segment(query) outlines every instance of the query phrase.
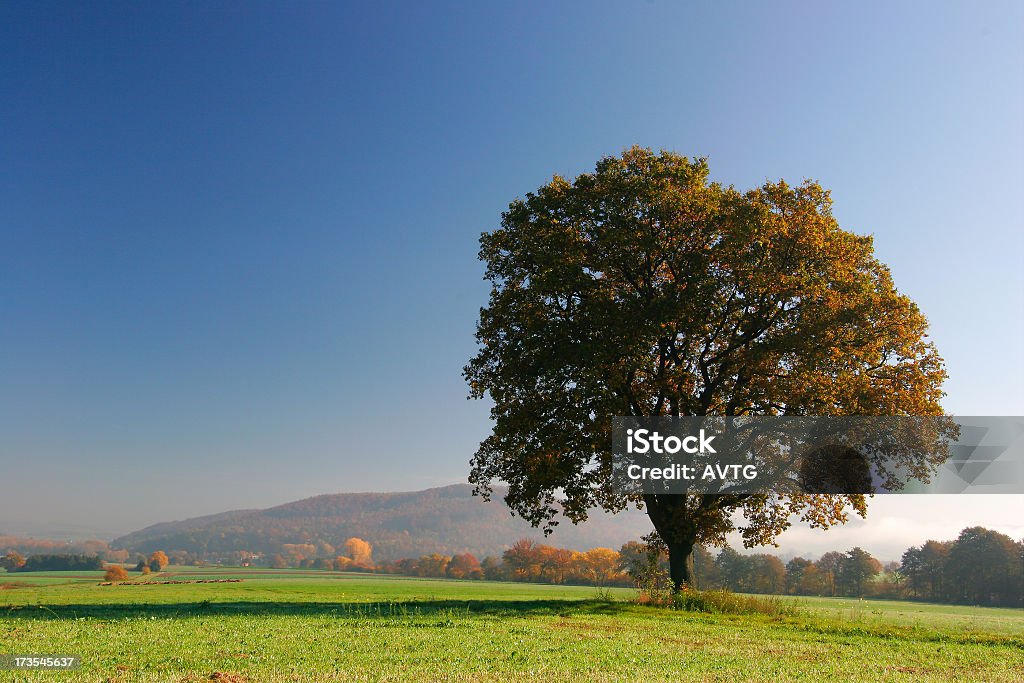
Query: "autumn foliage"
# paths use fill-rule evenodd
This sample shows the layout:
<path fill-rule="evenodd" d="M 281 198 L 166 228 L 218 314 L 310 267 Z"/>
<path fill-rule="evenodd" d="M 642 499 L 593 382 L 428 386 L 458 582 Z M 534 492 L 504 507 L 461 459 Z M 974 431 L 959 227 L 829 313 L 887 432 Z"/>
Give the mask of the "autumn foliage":
<path fill-rule="evenodd" d="M 157 572 L 162 571 L 169 563 L 168 556 L 162 551 L 155 551 L 149 556 L 148 565 L 152 571 Z"/>
<path fill-rule="evenodd" d="M 616 491 L 611 480 L 611 421 L 614 416 L 861 415 L 940 416 L 944 363 L 927 336 L 928 321 L 914 302 L 896 289 L 888 268 L 875 257 L 871 237 L 842 230 L 833 214 L 830 193 L 813 181 L 794 186 L 778 180 L 744 192 L 711 181 L 707 161 L 637 147 L 599 161 L 594 172 L 569 180 L 559 176 L 509 205 L 498 228 L 481 236 L 480 256 L 492 286 L 488 305 L 481 310 L 476 334 L 479 350 L 464 369 L 472 397 L 492 400 L 493 429 L 473 457 L 470 480 L 486 498 L 495 482 L 508 483 L 507 505 L 536 526 L 551 527 L 560 511 L 573 522 L 584 522 L 595 508 L 615 512 L 632 505 L 644 509 L 667 546 L 675 588 L 694 583 L 693 550 L 698 544 L 722 546 L 728 533 L 738 532 L 747 547 L 769 544 L 796 520 L 822 529 L 847 520 L 849 513 L 867 514 L 864 495 L 641 495 Z"/>
<path fill-rule="evenodd" d="M 104 575 L 104 579 L 109 582 L 118 582 L 127 580 L 129 577 L 128 572 L 120 565 L 108 565 Z"/>
<path fill-rule="evenodd" d="M 16 571 L 24 565 L 26 561 L 25 557 L 20 553 L 16 551 L 9 551 L 0 558 L 0 567 L 1 567 L 9 571 Z"/>
<path fill-rule="evenodd" d="M 353 566 L 361 568 L 370 568 L 373 566 L 372 555 L 372 546 L 363 539 L 353 537 L 346 540 L 344 545 L 347 558 L 350 560 Z"/>
<path fill-rule="evenodd" d="M 612 549 L 598 548 L 583 552 L 540 544 L 526 538 L 515 541 L 500 559 L 488 557 L 481 563 L 473 554 L 466 553 L 449 556 L 438 553 L 400 560 L 382 565 L 380 569 L 388 572 L 413 576 L 462 579 L 482 579 L 582 585 L 632 585 L 632 580 L 623 568 L 620 554 Z"/>

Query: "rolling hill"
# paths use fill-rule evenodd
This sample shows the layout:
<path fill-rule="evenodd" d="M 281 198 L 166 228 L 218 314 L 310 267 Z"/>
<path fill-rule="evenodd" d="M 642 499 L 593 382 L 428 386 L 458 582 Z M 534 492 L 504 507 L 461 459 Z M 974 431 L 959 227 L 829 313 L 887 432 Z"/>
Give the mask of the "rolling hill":
<path fill-rule="evenodd" d="M 188 552 L 211 560 L 239 551 L 273 554 L 281 552 L 283 544 L 299 543 L 326 544 L 339 548 L 353 535 L 371 542 L 376 560 L 392 560 L 437 552 L 447 554 L 470 552 L 480 558 L 500 554 L 517 539 L 525 536 L 542 541 L 542 533 L 517 517 L 513 517 L 502 499 L 503 491 L 497 489 L 491 503 L 473 495 L 470 485 L 454 485 L 413 492 L 389 493 L 344 493 L 318 496 L 262 510 L 238 510 L 179 521 L 157 524 L 116 539 L 111 546 L 145 554 L 158 550 Z M 643 513 L 632 511 L 611 515 L 596 510 L 588 522 L 577 527 L 564 519 L 544 543 L 581 550 L 597 547 L 616 548 L 649 532 L 652 527 Z"/>

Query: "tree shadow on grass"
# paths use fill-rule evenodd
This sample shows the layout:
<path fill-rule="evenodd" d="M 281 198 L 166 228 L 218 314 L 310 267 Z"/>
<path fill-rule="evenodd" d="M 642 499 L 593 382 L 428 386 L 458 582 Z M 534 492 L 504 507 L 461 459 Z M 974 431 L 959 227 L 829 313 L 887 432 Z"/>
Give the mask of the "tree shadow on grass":
<path fill-rule="evenodd" d="M 219 616 L 312 616 L 346 619 L 414 619 L 418 617 L 443 617 L 476 616 L 515 617 L 539 615 L 619 614 L 628 603 L 600 600 L 406 600 L 400 601 L 345 602 L 204 601 L 198 602 L 154 603 L 67 604 L 0 606 L 0 619 L 51 620 L 89 618 L 112 620 L 138 618 L 185 618 Z"/>

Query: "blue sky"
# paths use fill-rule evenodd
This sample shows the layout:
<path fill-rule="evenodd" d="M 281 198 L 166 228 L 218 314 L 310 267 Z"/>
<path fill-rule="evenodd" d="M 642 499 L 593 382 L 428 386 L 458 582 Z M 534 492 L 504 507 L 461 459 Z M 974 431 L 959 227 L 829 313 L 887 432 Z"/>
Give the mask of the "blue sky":
<path fill-rule="evenodd" d="M 475 445 L 488 431 L 486 404 L 468 402 L 459 370 L 474 351 L 473 326 L 487 291 L 476 255 L 478 233 L 495 227 L 507 203 L 557 174 L 574 175 L 633 143 L 709 157 L 714 178 L 744 189 L 770 179 L 814 178 L 832 190 L 843 227 L 875 235 L 877 252 L 932 321 L 934 338 L 949 365 L 947 410 L 961 414 L 1024 414 L 1023 308 L 1024 6 L 1018 3 L 822 6 L 812 3 L 567 3 L 498 3 L 325 3 L 5 3 L 0 10 L 0 370 L 0 525 L 76 525 L 111 532 L 222 509 L 264 506 L 322 492 L 414 489 L 464 480 Z M 981 508 L 995 512 L 1011 501 L 994 499 Z"/>

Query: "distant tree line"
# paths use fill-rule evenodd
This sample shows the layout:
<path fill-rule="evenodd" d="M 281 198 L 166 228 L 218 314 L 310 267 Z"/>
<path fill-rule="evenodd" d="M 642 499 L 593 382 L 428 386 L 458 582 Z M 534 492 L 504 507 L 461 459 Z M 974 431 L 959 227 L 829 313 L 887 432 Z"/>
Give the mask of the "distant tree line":
<path fill-rule="evenodd" d="M 167 523 L 127 535 L 114 542 L 114 546 L 145 555 L 162 548 L 176 565 L 173 552 L 184 551 L 190 560 L 236 565 L 242 562 L 263 565 L 279 554 L 291 563 L 286 544 L 314 545 L 318 552 L 311 559 L 333 559 L 344 554 L 344 543 L 352 536 L 370 541 L 376 561 L 415 557 L 436 552 L 450 556 L 470 551 L 481 558 L 487 555 L 499 556 L 515 538 L 533 534 L 527 522 L 510 515 L 504 503 L 489 504 L 472 495 L 472 487 L 464 484 L 417 492 L 369 494 L 334 494 L 298 501 L 266 510 L 238 511 L 201 519 Z M 558 532 L 563 544 L 581 549 L 599 546 L 617 547 L 603 539 L 620 538 L 619 543 L 643 532 L 647 525 L 641 513 L 622 517 L 600 516 L 579 527 L 566 523 Z M 240 558 L 242 552 L 252 553 L 256 558 Z M 24 554 L 49 551 L 20 549 Z M 0 541 L 0 555 L 7 545 Z"/>
<path fill-rule="evenodd" d="M 97 540 L 69 541 L 57 541 L 0 534 L 0 558 L 9 553 L 17 553 L 22 556 L 47 554 L 54 555 L 96 555 L 109 562 L 126 562 L 130 555 L 127 550 L 111 548 L 105 541 Z"/>
<path fill-rule="evenodd" d="M 48 571 L 92 571 L 104 569 L 104 562 L 99 556 L 93 555 L 67 554 L 44 554 L 32 555 L 27 558 L 23 558 L 17 553 L 11 553 L 4 556 L 4 566 L 8 571 L 19 572 Z"/>
<path fill-rule="evenodd" d="M 450 556 L 437 553 L 383 564 L 378 567 L 379 571 L 410 576 L 464 579 L 479 579 L 577 585 L 614 586 L 630 586 L 634 582 L 623 567 L 621 553 L 610 548 L 596 548 L 582 552 L 540 544 L 525 538 L 516 541 L 500 558 L 489 556 L 480 561 L 470 553 L 457 554 Z"/>
<path fill-rule="evenodd" d="M 700 589 L 724 589 L 747 593 L 911 599 L 994 606 L 1024 606 L 1024 541 L 1016 542 L 1004 534 L 979 527 L 966 528 L 955 541 L 943 542 L 931 541 L 906 551 L 901 561 L 884 564 L 859 546 L 845 552 L 829 551 L 816 560 L 797 557 L 785 562 L 769 553 L 742 554 L 727 546 L 715 555 L 699 545 L 693 554 Z M 500 558 L 486 557 L 481 561 L 468 553 L 449 556 L 437 553 L 378 565 L 378 571 L 414 576 L 515 581 L 586 585 L 634 585 L 642 587 L 668 579 L 668 560 L 655 535 L 625 544 L 617 551 L 601 548 L 581 552 L 539 544 L 527 539 L 517 540 Z"/>
<path fill-rule="evenodd" d="M 1024 607 L 1024 542 L 982 527 L 965 528 L 956 540 L 942 542 L 933 540 L 907 550 L 900 561 L 884 565 L 861 548 L 827 552 L 816 560 L 798 557 L 785 562 L 772 553 L 742 554 L 726 546 L 716 556 L 699 545 L 693 555 L 698 587 L 748 593 L 891 598 L 980 605 Z M 654 534 L 642 540 L 625 543 L 619 550 L 596 548 L 583 552 L 541 544 L 525 538 L 516 541 L 500 557 L 488 556 L 479 561 L 472 553 L 436 553 L 381 563 L 373 560 L 373 546 L 363 538 L 351 537 L 339 549 L 327 543 L 286 543 L 273 555 L 239 549 L 226 554 L 227 564 L 346 571 L 372 571 L 422 577 L 535 582 L 558 584 L 645 587 L 667 579 L 668 562 L 665 551 Z M 8 571 L 89 571 L 103 569 L 105 555 L 113 552 L 123 562 L 128 552 L 108 550 L 102 555 L 48 553 L 26 556 L 8 548 L 0 557 L 0 566 Z M 181 550 L 157 551 L 139 558 L 136 571 L 162 571 L 166 565 L 206 564 L 209 560 Z"/>
<path fill-rule="evenodd" d="M 903 554 L 900 570 L 904 591 L 908 597 L 935 601 L 983 605 L 1024 606 L 1024 541 L 1016 542 L 1006 535 L 981 527 L 972 527 L 963 530 L 955 541 L 941 542 L 931 540 L 919 547 L 910 548 Z"/>
<path fill-rule="evenodd" d="M 981 527 L 965 528 L 956 540 L 943 542 L 933 540 L 907 550 L 900 561 L 884 565 L 858 546 L 846 552 L 829 551 L 816 560 L 797 557 L 785 563 L 774 554 L 741 554 L 727 547 L 714 556 L 702 547 L 695 550 L 696 572 L 700 588 L 723 588 L 738 592 L 825 596 L 870 597 L 897 599 L 919 599 L 937 602 L 1014 607 L 1024 606 L 1024 541 L 1015 541 L 1004 534 Z M 621 553 L 628 561 L 627 571 L 637 579 L 651 573 L 650 562 L 644 560 L 650 544 L 633 542 L 623 546 Z M 656 566 L 667 571 L 667 558 L 659 552 Z"/>

